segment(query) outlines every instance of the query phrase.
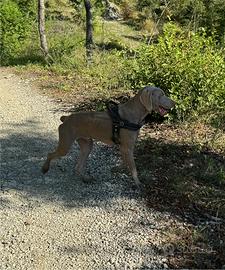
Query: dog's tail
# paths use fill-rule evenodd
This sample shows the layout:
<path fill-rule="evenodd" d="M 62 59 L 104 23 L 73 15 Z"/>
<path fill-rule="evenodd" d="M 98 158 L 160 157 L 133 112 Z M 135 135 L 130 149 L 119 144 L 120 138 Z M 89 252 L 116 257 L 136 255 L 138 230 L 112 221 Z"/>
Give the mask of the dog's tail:
<path fill-rule="evenodd" d="M 68 116 L 61 116 L 60 119 L 63 123 L 67 117 Z"/>

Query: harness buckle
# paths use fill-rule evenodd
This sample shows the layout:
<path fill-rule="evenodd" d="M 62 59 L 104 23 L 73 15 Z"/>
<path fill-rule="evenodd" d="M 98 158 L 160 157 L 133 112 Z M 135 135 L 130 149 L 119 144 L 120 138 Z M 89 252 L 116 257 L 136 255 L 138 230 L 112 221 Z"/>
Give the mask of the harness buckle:
<path fill-rule="evenodd" d="M 124 127 L 125 123 L 124 125 L 124 121 L 120 121 L 119 125 L 121 126 L 119 127 Z"/>

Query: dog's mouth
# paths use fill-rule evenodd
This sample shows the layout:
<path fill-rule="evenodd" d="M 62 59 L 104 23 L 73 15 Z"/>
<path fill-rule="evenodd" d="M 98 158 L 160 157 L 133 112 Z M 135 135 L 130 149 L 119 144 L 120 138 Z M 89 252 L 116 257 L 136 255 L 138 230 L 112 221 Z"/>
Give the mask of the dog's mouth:
<path fill-rule="evenodd" d="M 170 109 L 167 109 L 161 106 L 159 106 L 159 112 L 161 116 L 163 116 L 167 114 L 169 110 Z"/>

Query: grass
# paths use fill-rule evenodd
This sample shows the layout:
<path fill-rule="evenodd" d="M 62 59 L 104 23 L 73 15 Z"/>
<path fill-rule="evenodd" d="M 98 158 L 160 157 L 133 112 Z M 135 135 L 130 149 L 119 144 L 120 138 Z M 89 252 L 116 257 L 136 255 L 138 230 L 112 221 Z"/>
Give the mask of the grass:
<path fill-rule="evenodd" d="M 41 81 L 42 87 L 46 89 L 52 89 L 51 91 L 59 92 L 62 90 L 68 92 L 72 95 L 77 92 L 83 91 L 93 98 L 101 98 L 113 96 L 119 90 L 121 93 L 130 89 L 125 81 L 126 72 L 124 63 L 127 61 L 126 57 L 121 56 L 121 52 L 117 49 L 120 47 L 124 49 L 137 46 L 137 41 L 122 36 L 135 34 L 137 33 L 124 24 L 117 22 L 104 22 L 104 28 L 99 20 L 97 24 L 94 38 L 96 43 L 96 47 L 94 53 L 92 65 L 87 65 L 86 60 L 86 51 L 84 47 L 85 39 L 85 33 L 82 25 L 75 25 L 69 21 L 61 22 L 63 21 L 47 21 L 47 30 L 50 53 L 55 60 L 52 66 L 44 66 L 42 57 L 34 58 L 28 48 L 22 60 L 15 59 L 14 63 L 23 64 L 25 66 L 17 68 L 22 72 L 28 71 L 36 75 Z M 32 50 L 37 52 L 39 44 L 32 44 Z M 123 31 L 118 32 L 118 27 L 122 27 Z M 32 57 L 29 58 L 29 52 Z"/>
<path fill-rule="evenodd" d="M 107 21 L 99 20 L 96 41 L 97 44 L 105 44 L 105 46 L 111 42 L 111 43 L 115 43 L 119 44 L 123 48 L 128 48 L 132 50 L 132 49 L 137 48 L 140 44 L 140 40 L 144 39 L 143 38 L 143 35 L 138 31 L 137 31 L 130 27 L 124 22 L 120 21 Z"/>

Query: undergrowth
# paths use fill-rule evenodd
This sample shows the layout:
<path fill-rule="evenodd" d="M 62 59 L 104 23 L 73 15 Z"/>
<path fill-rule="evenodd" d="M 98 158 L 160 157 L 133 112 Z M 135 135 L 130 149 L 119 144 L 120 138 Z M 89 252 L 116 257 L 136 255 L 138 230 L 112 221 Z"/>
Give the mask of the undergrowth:
<path fill-rule="evenodd" d="M 147 45 L 138 40 L 139 46 L 137 48 L 137 40 L 134 41 L 134 46 L 130 48 L 130 32 L 124 28 L 129 33 L 128 37 L 124 38 L 124 34 L 114 32 L 114 27 L 111 22 L 108 24 L 107 33 L 100 32 L 101 23 L 96 23 L 97 27 L 95 40 L 96 40 L 93 59 L 91 65 L 87 65 L 84 46 L 85 38 L 84 30 L 82 25 L 75 25 L 69 21 L 62 22 L 60 21 L 50 20 L 47 24 L 48 37 L 50 53 L 54 59 L 53 65 L 49 66 L 43 66 L 43 72 L 47 70 L 65 79 L 63 83 L 64 87 L 61 87 L 62 83 L 60 79 L 59 89 L 70 91 L 74 91 L 74 89 L 85 87 L 90 89 L 91 96 L 104 96 L 111 97 L 113 92 L 122 92 L 132 88 L 134 92 L 148 84 L 160 87 L 176 101 L 176 108 L 170 116 L 170 120 L 179 120 L 196 119 L 200 117 L 212 125 L 224 129 L 225 107 L 225 69 L 224 50 L 218 47 L 213 37 L 206 37 L 204 31 L 195 33 L 183 30 L 173 23 L 165 24 L 163 33 L 158 40 L 158 42 Z M 39 62 L 39 68 L 43 61 L 38 53 L 38 42 L 33 42 L 28 45 L 24 52 L 24 58 L 16 59 L 25 62 L 28 58 L 30 63 L 33 59 L 35 66 Z M 110 38 L 110 29 L 113 29 L 113 33 Z"/>

